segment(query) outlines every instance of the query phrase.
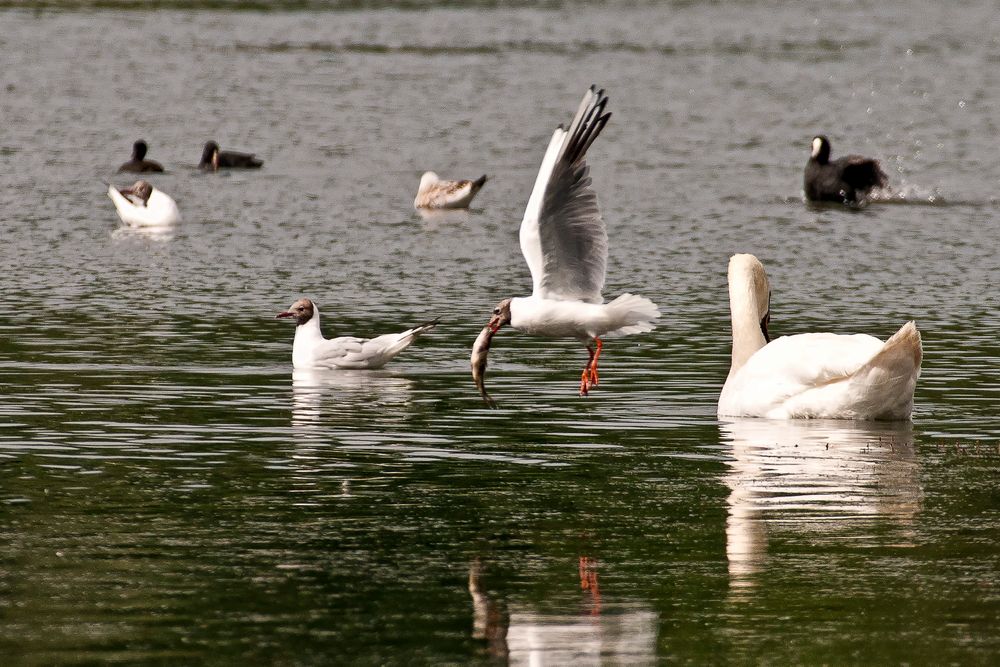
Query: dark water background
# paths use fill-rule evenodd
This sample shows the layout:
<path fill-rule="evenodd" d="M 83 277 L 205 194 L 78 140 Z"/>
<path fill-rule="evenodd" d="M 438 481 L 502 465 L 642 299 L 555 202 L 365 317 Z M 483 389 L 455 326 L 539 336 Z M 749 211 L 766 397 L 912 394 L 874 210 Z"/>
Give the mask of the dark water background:
<path fill-rule="evenodd" d="M 137 663 L 625 663 L 992 663 L 1000 650 L 1000 420 L 997 154 L 1000 48 L 996 3 L 835 2 L 802 4 L 755 1 L 595 4 L 393 3 L 1 3 L 0 22 L 0 650 L 4 664 Z M 517 227 L 551 129 L 568 119 L 591 82 L 607 88 L 614 116 L 590 155 L 611 239 L 607 297 L 631 290 L 656 300 L 665 314 L 656 333 L 608 342 L 600 387 L 588 400 L 574 393 L 586 354 L 577 343 L 502 334 L 493 343 L 489 381 L 502 410 L 484 410 L 468 377 L 468 349 L 497 299 L 531 290 L 517 240 Z M 726 259 L 736 251 L 757 253 L 772 276 L 772 331 L 779 335 L 821 330 L 887 336 L 913 318 L 923 333 L 925 358 L 912 425 L 716 420 L 714 405 L 729 365 Z M 442 324 L 385 370 L 371 373 L 291 374 L 291 327 L 272 316 L 303 294 L 321 304 L 327 335 L 384 333 L 441 315 Z M 829 134 L 836 154 L 861 153 L 882 159 L 896 196 L 858 211 L 803 206 L 800 176 L 813 134 Z M 183 223 L 161 232 L 122 229 L 103 188 L 140 136 L 169 171 L 152 181 L 178 201 Z M 491 176 L 471 212 L 423 219 L 411 209 L 416 184 L 425 168 L 449 177 Z M 264 158 L 261 172 L 204 175 L 194 168 L 209 138 Z"/>

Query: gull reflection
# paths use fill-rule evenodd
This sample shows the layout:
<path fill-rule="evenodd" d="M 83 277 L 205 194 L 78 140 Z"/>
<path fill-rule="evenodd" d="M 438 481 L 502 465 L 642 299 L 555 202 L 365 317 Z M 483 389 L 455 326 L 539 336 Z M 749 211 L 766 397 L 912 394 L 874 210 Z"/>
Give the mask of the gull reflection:
<path fill-rule="evenodd" d="M 912 524 L 921 506 L 922 495 L 910 424 L 813 420 L 784 421 L 760 419 L 740 419 L 720 424 L 723 440 L 731 441 L 732 455 L 724 482 L 730 489 L 726 536 L 731 590 L 748 592 L 767 559 L 769 531 L 807 533 L 818 539 L 840 539 L 849 531 L 853 539 L 862 539 L 857 530 L 867 522 L 893 522 L 903 544 L 913 544 Z"/>
<path fill-rule="evenodd" d="M 509 602 L 487 594 L 482 584 L 482 565 L 478 559 L 471 563 L 469 573 L 469 589 L 473 604 L 473 638 L 484 641 L 490 657 L 502 663 L 520 665 L 611 664 L 645 665 L 656 663 L 658 617 L 655 611 L 641 603 L 602 604 L 598 580 L 598 561 L 583 556 L 579 560 L 580 589 L 584 595 L 579 613 L 547 613 L 539 611 L 529 604 Z"/>
<path fill-rule="evenodd" d="M 427 228 L 432 229 L 442 225 L 452 225 L 466 222 L 469 217 L 469 209 L 437 209 L 419 208 L 415 210 L 426 224 L 427 222 Z"/>
<path fill-rule="evenodd" d="M 350 370 L 345 369 L 331 370 L 296 369 L 292 376 L 293 403 L 292 412 L 292 425 L 304 435 L 311 430 L 323 428 L 340 418 L 356 420 L 366 411 L 377 413 L 385 420 L 392 420 L 393 409 L 408 405 L 411 401 L 412 379 L 395 375 L 392 371 Z"/>
<path fill-rule="evenodd" d="M 121 226 L 117 227 L 113 230 L 111 235 L 114 240 L 118 241 L 129 239 L 144 238 L 157 241 L 168 241 L 172 239 L 174 234 L 175 228 L 171 225 L 161 225 L 159 226 Z"/>

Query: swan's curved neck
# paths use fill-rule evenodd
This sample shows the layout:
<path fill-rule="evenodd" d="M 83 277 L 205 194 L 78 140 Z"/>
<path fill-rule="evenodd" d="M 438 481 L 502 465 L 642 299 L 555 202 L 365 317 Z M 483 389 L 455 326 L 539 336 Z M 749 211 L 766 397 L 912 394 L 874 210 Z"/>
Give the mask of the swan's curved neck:
<path fill-rule="evenodd" d="M 767 311 L 767 304 L 759 304 L 754 288 L 753 281 L 730 281 L 729 289 L 732 333 L 732 348 L 731 373 L 735 372 L 747 362 L 752 355 L 767 344 L 761 325 L 759 313 Z"/>

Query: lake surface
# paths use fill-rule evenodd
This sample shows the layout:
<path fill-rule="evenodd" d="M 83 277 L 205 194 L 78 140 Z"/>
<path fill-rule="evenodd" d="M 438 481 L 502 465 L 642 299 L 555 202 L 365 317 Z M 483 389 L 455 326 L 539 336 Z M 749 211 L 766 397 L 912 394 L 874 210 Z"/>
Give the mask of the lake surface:
<path fill-rule="evenodd" d="M 158 663 L 334 664 L 995 663 L 1000 650 L 1000 291 L 998 281 L 1000 42 L 995 3 L 832 2 L 782 5 L 761 0 L 741 3 L 555 3 L 499 8 L 492 3 L 298 4 L 258 13 L 235 3 L 164 2 L 156 12 L 114 3 L 0 9 L 0 652 L 3 664 Z M 488 383 L 501 409 L 485 409 L 469 375 L 469 348 L 497 300 L 531 291 L 516 231 L 553 126 L 567 122 L 591 82 L 607 88 L 614 116 L 589 155 L 612 245 L 605 296 L 632 290 L 656 301 L 664 314 L 655 333 L 607 342 L 600 387 L 585 399 L 575 393 L 586 352 L 575 341 L 545 341 L 504 330 L 494 341 Z M 828 330 L 888 337 L 909 318 L 922 330 L 925 354 L 912 425 L 716 419 L 714 407 L 730 363 L 726 263 L 733 252 L 753 252 L 766 264 L 772 283 L 772 335 Z M 327 335 L 387 333 L 439 316 L 441 324 L 381 372 L 291 373 L 292 325 L 273 317 L 301 295 L 319 302 Z M 804 206 L 800 176 L 816 133 L 828 134 L 835 154 L 860 153 L 881 159 L 895 193 L 859 211 Z M 140 136 L 169 171 L 150 180 L 177 200 L 184 221 L 157 232 L 122 228 L 101 182 L 134 180 L 114 172 Z M 491 176 L 470 212 L 423 218 L 411 209 L 419 175 L 430 168 L 447 177 Z M 262 171 L 204 174 L 194 168 L 206 139 L 265 159 Z"/>

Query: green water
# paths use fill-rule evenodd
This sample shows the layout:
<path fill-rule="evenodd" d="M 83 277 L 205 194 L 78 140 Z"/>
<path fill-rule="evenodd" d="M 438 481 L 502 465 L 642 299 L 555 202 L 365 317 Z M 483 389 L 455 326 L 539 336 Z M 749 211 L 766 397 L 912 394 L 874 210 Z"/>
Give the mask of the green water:
<path fill-rule="evenodd" d="M 993 148 L 999 43 L 988 29 L 996 8 L 983 2 L 912 11 L 906 3 L 798 5 L 682 3 L 454 7 L 440 2 L 412 12 L 380 6 L 270 5 L 267 13 L 189 4 L 1 12 L 0 151 L 0 658 L 3 665 L 121 664 L 993 664 L 1000 649 L 1000 454 L 996 162 Z M 613 118 L 591 152 L 592 173 L 611 238 L 607 298 L 629 290 L 653 299 L 664 313 L 654 333 L 607 342 L 599 387 L 587 400 L 575 395 L 586 351 L 574 341 L 542 341 L 504 331 L 492 343 L 488 384 L 501 409 L 485 409 L 469 377 L 469 348 L 497 300 L 531 290 L 516 232 L 546 142 L 592 81 L 608 89 Z M 885 338 L 912 318 L 923 333 L 924 359 L 912 424 L 718 421 L 714 408 L 730 362 L 725 263 L 732 252 L 753 252 L 765 262 L 772 284 L 772 334 L 865 332 Z M 291 373 L 292 325 L 273 316 L 302 295 L 320 303 L 326 335 L 375 335 L 441 316 L 441 324 L 381 372 Z M 811 136 L 830 134 L 835 152 L 877 155 L 903 200 L 858 211 L 805 208 L 799 196 Z M 127 182 L 113 172 L 141 136 L 168 170 L 154 184 L 177 199 L 183 221 L 160 233 L 121 228 L 101 181 Z M 448 177 L 491 175 L 472 212 L 423 218 L 410 208 L 420 173 L 430 168 Z M 205 140 L 264 158 L 260 172 L 205 175 L 194 168 Z"/>

